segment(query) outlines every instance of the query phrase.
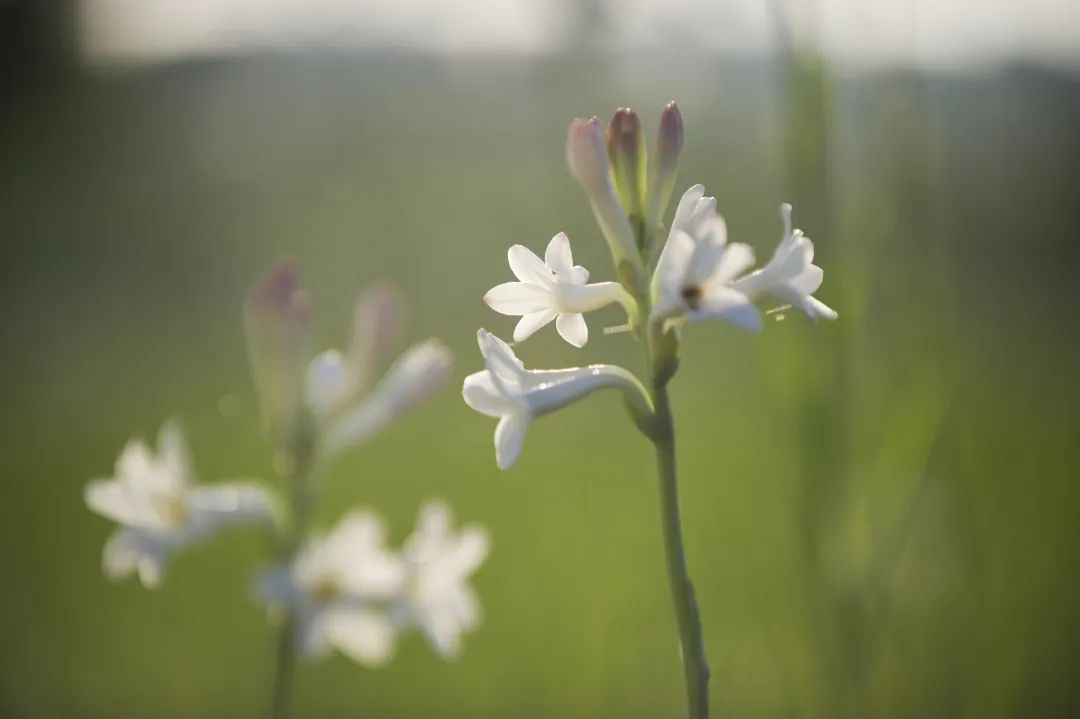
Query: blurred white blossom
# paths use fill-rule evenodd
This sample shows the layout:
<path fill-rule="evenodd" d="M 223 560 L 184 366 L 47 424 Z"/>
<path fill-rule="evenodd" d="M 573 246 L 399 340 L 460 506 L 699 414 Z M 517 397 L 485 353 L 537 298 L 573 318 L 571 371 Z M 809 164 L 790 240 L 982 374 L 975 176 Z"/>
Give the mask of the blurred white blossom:
<path fill-rule="evenodd" d="M 290 564 L 265 572 L 258 581 L 258 594 L 272 609 L 289 613 L 293 617 L 296 647 L 308 656 L 320 657 L 333 647 L 360 664 L 377 667 L 391 659 L 399 632 L 418 626 L 442 658 L 454 658 L 459 648 L 461 634 L 478 626 L 480 619 L 479 603 L 466 581 L 488 555 L 488 537 L 482 529 L 473 526 L 454 533 L 448 508 L 436 502 L 423 506 L 415 533 L 407 540 L 405 553 L 394 553 L 385 546 L 385 531 L 378 515 L 357 509 L 345 517 L 329 534 L 309 540 Z"/>
<path fill-rule="evenodd" d="M 489 537 L 481 527 L 467 526 L 456 532 L 452 526 L 452 516 L 448 506 L 437 502 L 428 502 L 419 511 L 416 529 L 405 545 L 404 560 L 406 569 L 404 585 L 393 606 L 393 613 L 400 626 L 417 626 L 442 658 L 453 658 L 458 654 L 462 634 L 477 627 L 481 619 L 480 604 L 467 581 L 483 562 L 489 551 Z"/>
<path fill-rule="evenodd" d="M 647 408 L 648 401 L 640 384 L 632 374 L 617 366 L 603 365 L 551 370 L 527 370 L 507 344 L 482 328 L 478 333 L 478 342 L 487 369 L 472 374 L 464 379 L 463 398 L 468 405 L 480 413 L 500 419 L 495 431 L 495 447 L 497 464 L 500 469 L 507 469 L 515 463 L 520 454 L 527 429 L 533 418 L 555 411 L 597 390 L 610 387 L 621 389 L 629 400 Z"/>
<path fill-rule="evenodd" d="M 574 265 L 569 239 L 565 233 L 561 232 L 552 238 L 546 249 L 544 261 L 523 245 L 513 245 L 508 252 L 508 259 L 511 270 L 519 281 L 503 283 L 491 289 L 484 297 L 484 301 L 497 312 L 507 315 L 521 316 L 513 334 L 515 342 L 521 342 L 554 320 L 558 332 L 567 342 L 576 347 L 583 347 L 588 339 L 588 330 L 583 313 L 599 309 L 614 302 L 620 302 L 631 313 L 635 305 L 634 301 L 618 282 L 607 282 L 588 284 L 589 273 L 586 268 Z"/>
<path fill-rule="evenodd" d="M 370 389 L 380 364 L 398 333 L 401 310 L 396 295 L 386 288 L 377 288 L 362 296 L 357 306 L 351 341 L 345 353 L 335 349 L 324 351 L 313 359 L 307 367 L 305 396 L 309 408 L 321 425 L 321 440 L 327 455 L 333 455 L 365 441 L 429 398 L 444 383 L 452 364 L 451 352 L 440 341 L 430 339 L 412 346 L 394 364 L 375 388 Z"/>
<path fill-rule="evenodd" d="M 781 215 L 784 226 L 784 234 L 772 257 L 765 267 L 732 282 L 732 288 L 754 299 L 764 296 L 770 296 L 799 309 L 813 319 L 822 318 L 833 320 L 838 316 L 834 310 L 812 296 L 822 283 L 824 270 L 812 263 L 814 255 L 814 245 L 801 231 L 792 227 L 792 206 L 784 203 L 781 207 Z"/>
<path fill-rule="evenodd" d="M 330 533 L 310 539 L 290 564 L 272 569 L 259 578 L 257 588 L 262 599 L 273 609 L 290 613 L 293 618 L 297 649 L 309 656 L 324 656 L 332 646 L 362 665 L 380 665 L 392 656 L 396 630 L 384 606 L 401 591 L 405 577 L 405 566 L 401 558 L 385 548 L 385 533 L 379 516 L 366 511 L 356 510 L 344 517 Z"/>
<path fill-rule="evenodd" d="M 252 482 L 233 482 L 198 487 L 194 482 L 186 443 L 178 426 L 170 422 L 161 428 L 156 453 L 141 440 L 133 439 L 126 445 L 116 464 L 115 477 L 91 481 L 85 488 L 85 501 L 90 509 L 121 525 L 106 542 L 103 557 L 104 572 L 112 579 L 137 573 L 144 586 L 155 587 L 161 583 L 167 559 L 172 552 L 208 537 L 220 528 L 232 525 L 273 522 L 274 516 L 273 502 L 267 492 Z"/>

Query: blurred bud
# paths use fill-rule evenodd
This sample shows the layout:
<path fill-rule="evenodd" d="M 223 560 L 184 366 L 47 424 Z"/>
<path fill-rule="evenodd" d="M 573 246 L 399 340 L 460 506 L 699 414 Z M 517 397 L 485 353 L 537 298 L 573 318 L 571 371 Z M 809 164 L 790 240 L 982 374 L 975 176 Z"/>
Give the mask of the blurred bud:
<path fill-rule="evenodd" d="M 281 447 L 290 447 L 302 423 L 304 402 L 303 395 L 305 365 L 310 354 L 311 310 L 309 298 L 300 287 L 296 267 L 290 259 L 283 259 L 252 285 L 246 304 L 244 316 L 250 362 L 267 429 L 272 439 Z"/>
<path fill-rule="evenodd" d="M 368 288 L 358 300 L 354 313 L 353 328 L 349 348 L 346 354 L 350 359 L 356 383 L 356 390 L 360 391 L 369 386 L 380 368 L 380 364 L 400 338 L 405 305 L 399 293 L 389 283 Z"/>
<path fill-rule="evenodd" d="M 677 104 L 673 101 L 666 105 L 661 115 L 657 139 L 651 160 L 648 220 L 654 227 L 659 224 L 673 193 L 679 158 L 682 150 L 684 138 L 683 120 Z"/>
<path fill-rule="evenodd" d="M 587 119 L 575 118 L 570 125 L 567 144 L 567 159 L 572 175 L 590 197 L 599 194 L 603 194 L 610 185 L 609 170 L 609 163 L 602 124 L 599 118 L 595 116 Z"/>
<path fill-rule="evenodd" d="M 355 408 L 328 427 L 325 450 L 332 455 L 361 443 L 382 430 L 431 397 L 445 382 L 452 367 L 452 355 L 449 349 L 439 341 L 431 339 L 412 347 L 397 361 L 374 392 Z"/>
<path fill-rule="evenodd" d="M 608 129 L 607 145 L 616 190 L 621 203 L 628 214 L 633 227 L 640 228 L 644 220 L 647 154 L 640 120 L 634 111 L 628 108 L 619 108 L 613 116 Z M 637 234 L 640 242 L 643 234 L 640 230 Z"/>
<path fill-rule="evenodd" d="M 641 263 L 632 228 L 619 200 L 612 182 L 610 165 L 604 128 L 598 117 L 586 119 L 578 118 L 572 121 L 569 130 L 567 146 L 567 158 L 571 173 L 584 190 L 589 198 L 593 211 L 611 250 L 616 266 L 624 262 L 630 262 L 633 267 L 640 269 Z"/>

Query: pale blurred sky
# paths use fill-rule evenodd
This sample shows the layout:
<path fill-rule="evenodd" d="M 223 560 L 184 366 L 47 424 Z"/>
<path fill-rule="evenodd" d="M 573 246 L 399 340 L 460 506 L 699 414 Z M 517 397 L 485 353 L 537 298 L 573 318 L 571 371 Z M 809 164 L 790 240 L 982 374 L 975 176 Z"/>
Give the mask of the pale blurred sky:
<path fill-rule="evenodd" d="M 790 35 L 818 44 L 839 65 L 854 69 L 897 63 L 949 69 L 983 65 L 1005 59 L 1024 58 L 1080 67 L 1080 0 L 606 0 L 222 0 L 82 0 L 80 11 L 81 42 L 88 62 L 103 64 L 167 61 L 189 56 L 236 54 L 258 49 L 318 46 L 335 49 L 396 48 L 438 54 L 555 54 L 585 36 L 605 51 L 701 48 L 732 54 L 765 55 L 776 49 L 778 17 Z M 600 7 L 602 33 L 575 31 L 592 7 Z"/>

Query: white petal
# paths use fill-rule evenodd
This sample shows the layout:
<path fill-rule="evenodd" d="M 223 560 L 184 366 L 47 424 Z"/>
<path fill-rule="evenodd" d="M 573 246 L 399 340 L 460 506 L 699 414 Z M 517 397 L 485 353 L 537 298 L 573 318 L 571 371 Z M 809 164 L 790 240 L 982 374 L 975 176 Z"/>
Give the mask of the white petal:
<path fill-rule="evenodd" d="M 522 315 L 547 309 L 552 306 L 553 298 L 551 290 L 543 286 L 522 282 L 509 282 L 498 285 L 487 292 L 483 299 L 495 311 L 505 315 Z"/>
<path fill-rule="evenodd" d="M 341 406 L 358 389 L 355 377 L 348 371 L 344 358 L 338 350 L 327 350 L 316 356 L 307 366 L 305 395 L 308 406 L 316 415 L 325 416 Z"/>
<path fill-rule="evenodd" d="M 553 282 L 551 271 L 538 256 L 526 247 L 519 244 L 508 249 L 508 262 L 513 273 L 522 283 L 535 284 L 543 286 L 550 286 Z"/>
<path fill-rule="evenodd" d="M 804 303 L 803 310 L 811 317 L 815 319 L 820 317 L 829 320 L 836 320 L 839 314 L 833 309 L 814 297 L 807 297 Z"/>
<path fill-rule="evenodd" d="M 481 328 L 478 332 L 478 343 L 487 368 L 495 375 L 495 379 L 503 383 L 512 382 L 517 382 L 525 372 L 523 363 L 517 357 L 511 348 L 499 338 Z"/>
<path fill-rule="evenodd" d="M 383 665 L 392 657 L 395 646 L 397 632 L 391 621 L 383 614 L 370 610 L 358 611 L 334 611 L 326 614 L 324 628 L 327 639 L 340 651 L 351 659 L 362 665 L 374 667 Z"/>
<path fill-rule="evenodd" d="M 557 314 L 554 309 L 546 309 L 538 312 L 534 312 L 523 315 L 515 327 L 513 336 L 515 342 L 522 342 L 555 319 Z"/>
<path fill-rule="evenodd" d="M 704 189 L 703 185 L 697 184 L 688 189 L 681 198 L 678 204 L 671 226 L 671 232 L 680 231 L 686 232 L 689 221 L 693 212 L 704 195 Z"/>
<path fill-rule="evenodd" d="M 121 524 L 131 524 L 144 519 L 141 515 L 145 505 L 135 500 L 131 493 L 120 481 L 110 480 L 95 480 L 87 484 L 84 490 L 84 499 L 89 509 L 109 519 Z"/>
<path fill-rule="evenodd" d="M 588 282 L 590 275 L 589 271 L 581 265 L 572 267 L 569 276 L 569 282 L 573 284 L 584 284 Z"/>
<path fill-rule="evenodd" d="M 158 437 L 158 450 L 160 458 L 171 477 L 179 486 L 187 483 L 191 480 L 190 454 L 182 432 L 178 424 L 170 420 L 165 423 L 160 430 Z"/>
<path fill-rule="evenodd" d="M 560 313 L 556 320 L 556 327 L 558 332 L 567 342 L 576 347 L 582 347 L 587 343 L 588 337 L 588 328 L 582 313 Z"/>
<path fill-rule="evenodd" d="M 497 466 L 501 469 L 505 470 L 511 467 L 517 461 L 522 449 L 525 436 L 529 423 L 528 415 L 524 413 L 515 413 L 503 417 L 498 424 L 495 431 L 495 446 Z"/>
<path fill-rule="evenodd" d="M 804 269 L 801 274 L 790 281 L 791 287 L 801 293 L 808 295 L 812 294 L 821 286 L 823 279 L 823 270 L 819 267 L 815 265 L 811 265 Z"/>
<path fill-rule="evenodd" d="M 653 281 L 655 300 L 659 299 L 658 294 L 667 291 L 679 292 L 696 246 L 692 238 L 683 231 L 673 229 L 666 242 L 658 262 Z"/>
<path fill-rule="evenodd" d="M 493 381 L 490 373 L 487 369 L 471 374 L 464 379 L 462 392 L 463 398 L 468 406 L 484 415 L 497 418 L 514 411 L 515 405 L 503 395 Z"/>
<path fill-rule="evenodd" d="M 168 547 L 152 535 L 137 530 L 121 528 L 112 534 L 105 545 L 103 553 L 103 571 L 111 579 L 120 579 L 134 572 L 138 573 L 141 583 L 147 588 L 157 588 L 162 583 L 164 564 L 168 554 Z"/>
<path fill-rule="evenodd" d="M 750 246 L 740 243 L 734 243 L 725 246 L 725 250 L 715 267 L 707 282 L 709 288 L 716 284 L 725 284 L 729 282 L 752 266 L 754 262 L 754 252 Z"/>
<path fill-rule="evenodd" d="M 124 447 L 116 465 L 116 477 L 129 479 L 139 482 L 148 478 L 161 474 L 158 463 L 149 447 L 142 441 L 138 439 L 132 439 Z"/>
<path fill-rule="evenodd" d="M 563 231 L 551 239 L 545 253 L 545 262 L 548 267 L 557 274 L 559 280 L 565 281 L 569 279 L 572 273 L 573 265 L 572 253 L 568 237 Z"/>
<path fill-rule="evenodd" d="M 710 288 L 709 293 L 702 299 L 698 308 L 691 314 L 694 319 L 720 318 L 731 322 L 751 331 L 759 331 L 762 326 L 761 316 L 749 298 L 739 291 L 726 287 Z"/>

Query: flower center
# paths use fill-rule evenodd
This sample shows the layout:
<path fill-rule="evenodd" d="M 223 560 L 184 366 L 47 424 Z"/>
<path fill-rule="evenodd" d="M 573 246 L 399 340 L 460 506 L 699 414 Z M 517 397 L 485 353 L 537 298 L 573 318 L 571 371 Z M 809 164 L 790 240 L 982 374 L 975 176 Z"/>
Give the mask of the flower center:
<path fill-rule="evenodd" d="M 334 578 L 329 576 L 325 576 L 318 579 L 312 586 L 310 591 L 313 598 L 317 603 L 324 604 L 330 603 L 340 598 L 343 593 L 340 583 Z"/>
<path fill-rule="evenodd" d="M 164 497 L 159 509 L 161 518 L 168 527 L 176 528 L 184 524 L 188 517 L 188 512 L 184 500 L 179 496 L 173 496 Z"/>
<path fill-rule="evenodd" d="M 681 296 L 690 309 L 697 309 L 698 306 L 703 296 L 703 291 L 700 285 L 691 285 L 683 288 L 681 292 Z"/>

